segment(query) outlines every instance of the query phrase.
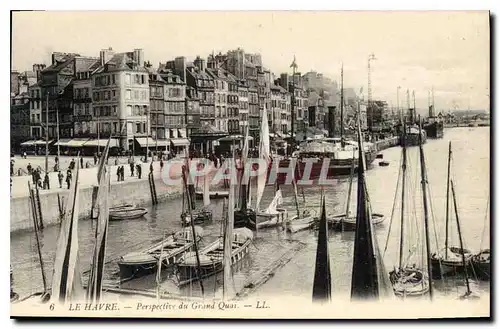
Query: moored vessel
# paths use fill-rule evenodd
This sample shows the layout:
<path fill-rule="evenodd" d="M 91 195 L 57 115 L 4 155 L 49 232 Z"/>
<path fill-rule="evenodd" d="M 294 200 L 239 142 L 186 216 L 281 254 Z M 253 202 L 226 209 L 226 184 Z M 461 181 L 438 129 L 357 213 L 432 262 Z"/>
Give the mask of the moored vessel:
<path fill-rule="evenodd" d="M 120 270 L 120 277 L 123 279 L 130 279 L 139 277 L 156 272 L 158 268 L 158 264 L 161 263 L 163 269 L 176 263 L 182 256 L 186 252 L 192 251 L 194 246 L 192 228 L 186 228 L 173 234 L 159 242 L 141 251 L 129 253 L 121 257 L 119 261 L 117 262 Z M 197 242 L 203 235 L 203 228 L 196 226 L 195 229 Z"/>

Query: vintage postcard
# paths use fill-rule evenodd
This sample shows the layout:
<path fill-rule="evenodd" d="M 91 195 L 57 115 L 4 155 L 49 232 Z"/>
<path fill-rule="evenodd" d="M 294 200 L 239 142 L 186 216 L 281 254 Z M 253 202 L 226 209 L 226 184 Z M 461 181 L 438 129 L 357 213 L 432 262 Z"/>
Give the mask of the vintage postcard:
<path fill-rule="evenodd" d="M 208 318 L 271 319 L 393 319 L 490 317 L 490 13 L 486 11 L 302 11 L 184 11 L 13 11 L 12 16 L 12 52 L 10 108 L 10 313 L 12 317 Z"/>

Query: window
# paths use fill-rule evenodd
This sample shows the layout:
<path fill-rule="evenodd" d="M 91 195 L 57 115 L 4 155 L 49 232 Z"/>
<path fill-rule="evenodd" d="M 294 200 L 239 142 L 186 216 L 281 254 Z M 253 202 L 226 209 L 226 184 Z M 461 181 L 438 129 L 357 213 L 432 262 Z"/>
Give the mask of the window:
<path fill-rule="evenodd" d="M 84 111 L 85 115 L 89 115 L 90 114 L 89 111 L 89 104 L 87 103 L 83 106 L 85 106 L 85 113 Z"/>
<path fill-rule="evenodd" d="M 112 77 L 112 84 L 116 84 L 116 74 L 113 74 Z"/>
<path fill-rule="evenodd" d="M 128 116 L 132 116 L 132 107 L 131 105 L 127 105 L 126 115 Z"/>
<path fill-rule="evenodd" d="M 140 133 L 141 131 L 141 123 L 136 123 L 136 133 Z"/>
<path fill-rule="evenodd" d="M 117 113 L 117 106 L 115 106 L 117 105 L 113 106 L 113 115 L 116 115 Z"/>
<path fill-rule="evenodd" d="M 112 90 L 112 97 L 113 99 L 116 98 L 116 90 Z M 114 78 L 114 75 L 113 76 Z"/>
<path fill-rule="evenodd" d="M 131 83 L 131 76 L 130 74 L 126 74 L 125 77 L 125 84 L 130 85 Z"/>
<path fill-rule="evenodd" d="M 134 99 L 138 100 L 139 98 L 139 91 L 135 90 L 134 89 L 133 98 Z"/>
<path fill-rule="evenodd" d="M 129 100 L 131 99 L 131 91 L 132 90 L 128 89 L 126 91 L 126 99 Z"/>
<path fill-rule="evenodd" d="M 134 77 L 135 79 L 134 80 L 136 84 L 140 84 L 140 76 L 139 74 L 135 74 Z"/>
<path fill-rule="evenodd" d="M 113 122 L 113 133 L 117 133 L 117 123 L 115 122 Z M 114 74 L 113 77 L 114 79 Z"/>
<path fill-rule="evenodd" d="M 141 75 L 141 84 L 145 84 L 145 75 Z"/>

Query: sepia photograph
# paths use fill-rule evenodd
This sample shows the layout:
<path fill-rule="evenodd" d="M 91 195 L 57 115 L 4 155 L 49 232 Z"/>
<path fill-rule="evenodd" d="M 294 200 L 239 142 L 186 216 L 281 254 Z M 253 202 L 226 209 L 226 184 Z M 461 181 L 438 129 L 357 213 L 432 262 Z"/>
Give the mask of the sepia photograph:
<path fill-rule="evenodd" d="M 357 319 L 491 319 L 490 217 L 491 153 L 490 56 L 491 12 L 485 11 L 46 11 L 11 11 L 10 92 L 10 317 L 17 319 L 36 317 L 88 318 Z"/>

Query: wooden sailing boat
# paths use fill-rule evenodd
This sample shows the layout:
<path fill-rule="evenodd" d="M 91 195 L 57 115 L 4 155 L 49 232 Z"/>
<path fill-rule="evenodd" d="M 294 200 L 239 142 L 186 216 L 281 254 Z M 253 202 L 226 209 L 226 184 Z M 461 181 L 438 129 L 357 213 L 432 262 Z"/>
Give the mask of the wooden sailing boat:
<path fill-rule="evenodd" d="M 227 220 L 223 221 L 223 226 L 225 223 L 224 235 L 216 240 L 212 243 L 200 250 L 198 254 L 191 252 L 186 253 L 180 260 L 177 265 L 176 274 L 179 287 L 194 281 L 206 278 L 224 270 L 228 271 L 230 266 L 241 260 L 244 256 L 248 254 L 250 244 L 253 238 L 253 232 L 247 228 L 232 229 L 231 225 L 233 215 L 230 209 L 234 209 L 234 187 L 230 183 L 230 193 Z M 228 280 L 226 271 L 224 277 L 226 281 Z"/>
<path fill-rule="evenodd" d="M 472 292 L 470 285 L 469 276 L 467 268 L 467 262 L 466 257 L 464 252 L 461 252 L 461 256 L 462 264 L 464 271 L 465 280 L 466 286 L 466 291 L 464 295 L 460 296 L 460 299 L 478 299 L 479 296 Z M 460 223 L 458 214 L 458 210 L 453 179 L 451 182 L 451 188 L 452 192 L 454 209 L 456 218 L 460 245 L 460 250 L 464 251 L 464 247 L 463 238 L 461 232 Z"/>
<path fill-rule="evenodd" d="M 248 193 L 249 175 L 247 175 L 245 170 L 251 168 L 246 168 L 246 163 L 248 155 L 248 127 L 246 128 L 244 139 L 244 146 L 242 152 L 240 164 L 240 178 L 238 207 L 234 211 L 234 228 L 247 228 L 253 231 L 257 231 L 257 226 L 256 211 L 248 206 Z M 232 159 L 235 159 L 234 154 Z"/>
<path fill-rule="evenodd" d="M 191 218 L 194 218 L 194 225 L 205 223 L 211 221 L 213 217 L 212 211 L 207 208 L 210 206 L 210 201 L 209 188 L 210 182 L 208 173 L 204 175 L 203 190 L 203 203 L 204 205 L 202 209 L 198 210 L 195 209 L 195 202 L 191 198 L 193 194 L 190 191 L 190 185 L 184 184 L 183 189 L 183 211 L 180 216 L 183 226 L 189 226 L 191 222 Z M 186 166 L 185 166 L 188 177 L 189 177 L 189 167 L 188 158 L 186 158 Z M 186 202 L 186 200 L 192 200 L 192 202 Z"/>
<path fill-rule="evenodd" d="M 356 217 L 350 215 L 351 200 L 353 180 L 355 173 L 355 165 L 354 160 L 351 166 L 351 171 L 349 180 L 349 184 L 346 203 L 346 209 L 345 213 L 331 216 L 328 216 L 328 226 L 336 231 L 355 231 L 356 227 Z M 385 218 L 384 214 L 372 213 L 372 222 L 374 225 L 381 224 Z M 356 152 L 353 149 L 353 153 Z M 353 154 L 353 159 L 355 158 Z"/>
<path fill-rule="evenodd" d="M 359 116 L 358 112 L 357 119 L 358 124 L 357 128 L 359 148 L 358 165 L 357 208 L 355 237 L 351 285 L 351 300 L 379 299 L 384 298 L 391 297 L 393 293 L 384 263 L 383 258 L 379 250 L 377 239 L 374 233 L 371 213 L 366 191 L 366 183 L 364 173 L 366 169 L 365 157 Z"/>
<path fill-rule="evenodd" d="M 319 302 L 329 302 L 331 299 L 331 276 L 329 260 L 328 241 L 328 230 L 327 225 L 324 194 L 323 192 L 321 204 L 322 204 L 318 235 L 318 241 L 316 254 L 315 271 L 312 296 L 313 300 Z"/>
<path fill-rule="evenodd" d="M 296 215 L 290 218 L 286 223 L 286 230 L 291 233 L 295 233 L 304 230 L 312 228 L 317 222 L 317 218 L 308 210 L 301 211 L 299 204 L 298 197 L 297 184 L 294 176 L 292 179 L 292 183 L 294 190 L 294 198 L 296 211 Z"/>
<path fill-rule="evenodd" d="M 288 213 L 286 209 L 278 206 L 282 204 L 282 194 L 280 189 L 278 180 L 276 180 L 276 185 L 275 196 L 267 208 L 263 210 L 259 208 L 264 190 L 270 162 L 269 133 L 267 120 L 262 119 L 261 136 L 261 142 L 259 145 L 259 151 L 260 159 L 264 161 L 266 165 L 266 171 L 259 176 L 257 195 L 256 215 L 258 228 L 273 227 L 279 225 L 283 225 L 288 219 Z M 273 162 L 277 173 L 279 162 L 276 158 Z M 264 111 L 263 116 L 268 116 Z"/>
<path fill-rule="evenodd" d="M 479 279 L 484 280 L 489 280 L 491 275 L 490 261 L 491 257 L 491 253 L 489 248 L 482 248 L 482 243 L 485 233 L 487 224 L 488 216 L 487 212 L 483 226 L 483 230 L 480 247 L 480 251 L 472 257 L 472 268 L 475 274 Z M 487 205 L 486 210 L 488 212 L 489 206 L 489 196 Z"/>
<path fill-rule="evenodd" d="M 429 239 L 427 189 L 427 177 L 423 149 L 421 139 L 420 142 L 420 158 L 421 178 L 422 194 L 424 209 L 424 231 L 426 245 L 425 258 L 427 265 L 427 272 L 415 264 L 410 264 L 404 262 L 403 249 L 405 232 L 405 216 L 404 211 L 405 189 L 407 162 L 407 156 L 406 151 L 407 139 L 403 138 L 402 147 L 403 152 L 402 173 L 402 196 L 401 219 L 401 228 L 399 245 L 400 249 L 399 261 L 398 268 L 390 272 L 390 278 L 396 295 L 404 297 L 425 295 L 428 291 L 431 300 L 433 296 L 432 285 L 430 281 L 431 275 L 430 246 Z"/>
<path fill-rule="evenodd" d="M 450 227 L 449 212 L 450 187 L 451 181 L 450 172 L 452 157 L 451 141 L 449 144 L 447 176 L 447 185 L 445 217 L 445 245 L 444 250 L 434 253 L 431 257 L 432 274 L 434 278 L 441 278 L 441 276 L 455 275 L 464 271 L 466 266 L 469 266 L 472 255 L 470 250 L 455 246 L 449 247 L 449 225 Z M 462 241 L 462 237 L 460 235 L 460 226 L 458 222 L 458 216 L 457 218 L 457 229 L 459 236 L 459 240 Z M 465 265 L 462 261 L 462 258 L 465 258 Z"/>

